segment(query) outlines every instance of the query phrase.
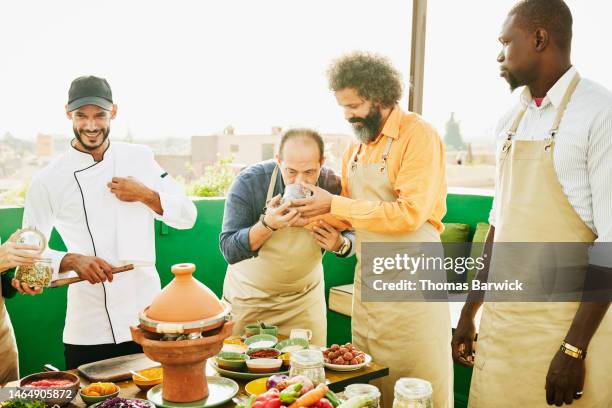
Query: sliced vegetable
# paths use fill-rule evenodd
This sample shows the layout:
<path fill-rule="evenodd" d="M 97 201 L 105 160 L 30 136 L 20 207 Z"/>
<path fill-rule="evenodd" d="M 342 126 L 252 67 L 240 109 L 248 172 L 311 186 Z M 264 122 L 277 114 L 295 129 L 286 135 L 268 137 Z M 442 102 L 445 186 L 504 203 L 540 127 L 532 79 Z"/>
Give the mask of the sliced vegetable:
<path fill-rule="evenodd" d="M 300 392 L 303 386 L 302 383 L 296 383 L 289 386 L 280 393 L 280 400 L 283 404 L 287 404 L 287 405 L 291 404 L 297 400 L 300 396 Z"/>
<path fill-rule="evenodd" d="M 334 408 L 338 407 L 341 403 L 340 399 L 338 398 L 334 392 L 330 390 L 325 394 L 325 398 L 332 404 Z"/>
<path fill-rule="evenodd" d="M 345 401 L 340 404 L 338 408 L 362 408 L 372 404 L 376 401 L 376 397 L 374 396 L 362 395 L 352 397 Z"/>
<path fill-rule="evenodd" d="M 300 397 L 293 403 L 288 407 L 290 408 L 309 407 L 315 405 L 319 400 L 325 396 L 329 389 L 325 384 L 319 384 L 315 389 L 310 391 L 306 393 Z"/>

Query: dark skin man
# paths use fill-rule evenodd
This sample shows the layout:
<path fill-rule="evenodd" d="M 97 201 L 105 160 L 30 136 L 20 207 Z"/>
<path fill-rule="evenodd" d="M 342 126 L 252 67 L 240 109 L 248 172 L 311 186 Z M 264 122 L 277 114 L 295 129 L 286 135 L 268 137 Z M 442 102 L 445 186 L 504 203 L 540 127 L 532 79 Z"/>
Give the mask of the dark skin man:
<path fill-rule="evenodd" d="M 500 76 L 506 79 L 512 90 L 522 86 L 528 87 L 533 98 L 543 98 L 571 66 L 571 47 L 555 38 L 552 32 L 544 28 L 527 27 L 517 14 L 510 14 L 504 22 L 499 40 L 502 45 L 502 50 L 496 59 L 500 65 Z M 585 374 L 585 360 L 581 358 L 574 358 L 559 350 L 552 357 L 546 378 L 545 395 L 547 403 L 556 405 L 571 404 L 574 399 L 579 399 L 584 385 Z M 473 353 L 476 330 L 474 320 L 476 313 L 483 304 L 483 293 L 471 292 L 461 314 L 460 319 L 452 340 L 453 361 L 470 368 L 474 363 Z M 560 339 L 585 351 L 609 308 L 610 302 L 604 297 L 601 302 L 585 301 L 581 302 L 565 338 Z M 590 276 L 597 274 L 599 279 L 609 282 L 610 269 L 589 265 Z M 496 228 L 492 227 L 489 233 L 485 247 L 487 259 L 491 257 Z M 487 281 L 488 267 L 476 278 L 482 281 Z"/>

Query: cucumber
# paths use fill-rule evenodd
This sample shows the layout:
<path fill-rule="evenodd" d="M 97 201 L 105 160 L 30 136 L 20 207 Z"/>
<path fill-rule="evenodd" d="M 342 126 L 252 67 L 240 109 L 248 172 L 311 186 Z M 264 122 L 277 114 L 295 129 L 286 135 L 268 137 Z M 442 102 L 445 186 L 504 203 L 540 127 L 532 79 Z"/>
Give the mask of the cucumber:
<path fill-rule="evenodd" d="M 373 396 L 361 395 L 359 396 L 355 396 L 341 403 L 337 408 L 362 408 L 375 403 L 376 399 L 377 398 Z"/>
<path fill-rule="evenodd" d="M 334 392 L 330 390 L 330 391 L 327 392 L 325 396 L 330 402 L 334 407 L 335 408 L 342 404 L 341 403 L 340 399 L 336 396 Z"/>

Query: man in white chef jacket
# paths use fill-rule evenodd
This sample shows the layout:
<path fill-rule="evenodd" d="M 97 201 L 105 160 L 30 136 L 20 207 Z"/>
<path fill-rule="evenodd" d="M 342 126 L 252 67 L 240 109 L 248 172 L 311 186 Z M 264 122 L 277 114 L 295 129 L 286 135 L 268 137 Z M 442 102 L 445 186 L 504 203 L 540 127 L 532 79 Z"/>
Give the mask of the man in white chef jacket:
<path fill-rule="evenodd" d="M 129 326 L 138 324 L 138 314 L 160 291 L 160 280 L 155 267 L 155 245 L 154 220 L 158 219 L 175 228 L 188 229 L 194 225 L 197 213 L 195 206 L 182 189 L 156 162 L 152 151 L 146 146 L 109 141 L 110 124 L 117 114 L 117 105 L 113 103 L 110 86 L 105 79 L 92 76 L 76 78 L 71 84 L 66 112 L 68 118 L 72 121 L 75 138 L 67 152 L 57 157 L 34 177 L 26 197 L 23 225 L 36 228 L 48 237 L 55 226 L 67 248 L 67 252 L 47 250 L 44 256 L 51 258 L 54 271 L 54 279 L 77 275 L 87 281 L 69 285 L 66 317 L 63 338 L 67 368 L 74 368 L 82 364 L 103 359 L 140 352 L 139 346 L 131 340 Z M 112 276 L 111 268 L 131 263 L 137 266 L 134 270 Z M 28 292 L 13 281 L 19 291 Z"/>

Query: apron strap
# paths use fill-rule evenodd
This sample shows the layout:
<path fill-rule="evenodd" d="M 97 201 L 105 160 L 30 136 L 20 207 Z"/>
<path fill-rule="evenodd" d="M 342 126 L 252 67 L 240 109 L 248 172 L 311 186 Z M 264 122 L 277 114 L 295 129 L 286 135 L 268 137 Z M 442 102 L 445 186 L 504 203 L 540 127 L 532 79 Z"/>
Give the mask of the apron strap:
<path fill-rule="evenodd" d="M 389 155 L 391 148 L 392 144 L 394 140 L 392 137 L 387 136 L 388 140 L 382 157 L 383 163 L 386 163 L 386 161 Z"/>
<path fill-rule="evenodd" d="M 548 132 L 553 140 L 558 130 L 558 128 L 560 123 L 567 106 L 572 95 L 576 89 L 578 84 L 580 81 L 580 75 L 576 73 L 569 85 L 557 110 L 556 116 L 553 122 L 552 129 Z M 510 141 L 515 134 L 522 119 L 527 109 L 526 105 L 518 114 L 509 130 L 507 132 L 507 140 Z"/>
<path fill-rule="evenodd" d="M 526 105 L 518 114 L 509 130 L 507 132 L 507 141 L 511 140 L 514 135 L 515 135 L 519 125 L 527 109 Z"/>
<path fill-rule="evenodd" d="M 270 181 L 270 185 L 269 183 L 266 199 L 266 208 L 268 203 L 271 199 L 272 199 L 277 179 L 278 173 L 278 165 L 276 165 L 273 171 L 271 180 Z M 264 211 L 265 213 L 265 208 Z"/>
<path fill-rule="evenodd" d="M 389 155 L 391 150 L 392 144 L 394 140 L 392 137 L 387 136 L 387 143 L 383 152 L 382 159 L 382 168 L 386 167 L 387 159 Z M 352 155 L 350 162 L 352 169 L 354 170 L 357 162 L 358 156 L 364 143 L 360 143 L 358 147 Z"/>
<path fill-rule="evenodd" d="M 580 80 L 580 74 L 576 73 L 569 86 L 558 108 L 556 116 L 551 129 L 550 134 L 551 138 L 554 138 L 558 130 L 559 125 L 571 97 L 574 92 L 575 91 Z"/>

